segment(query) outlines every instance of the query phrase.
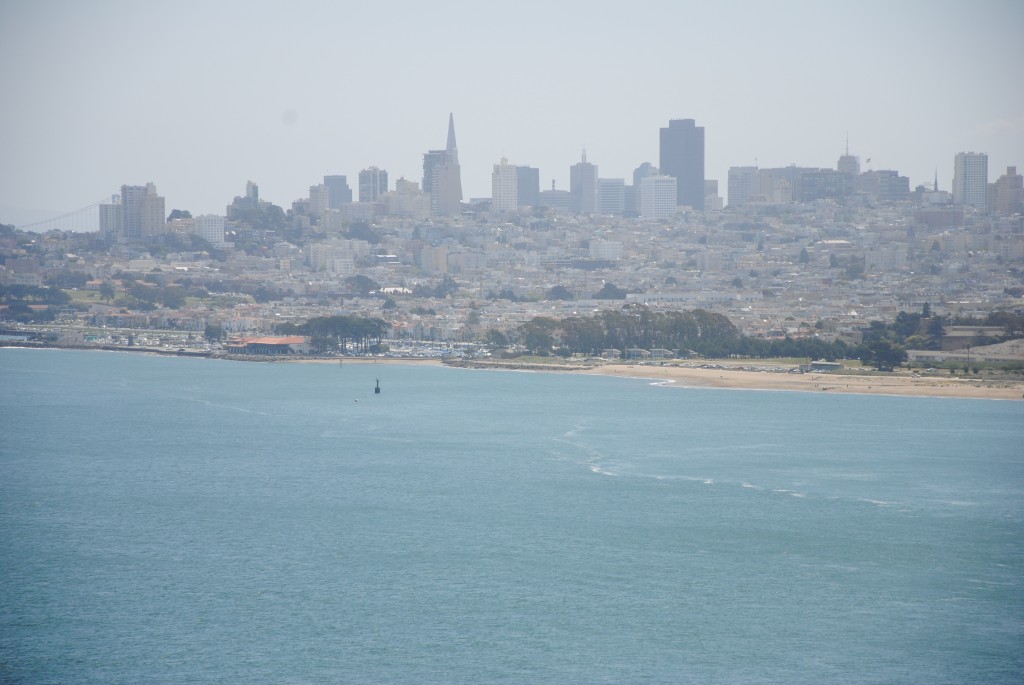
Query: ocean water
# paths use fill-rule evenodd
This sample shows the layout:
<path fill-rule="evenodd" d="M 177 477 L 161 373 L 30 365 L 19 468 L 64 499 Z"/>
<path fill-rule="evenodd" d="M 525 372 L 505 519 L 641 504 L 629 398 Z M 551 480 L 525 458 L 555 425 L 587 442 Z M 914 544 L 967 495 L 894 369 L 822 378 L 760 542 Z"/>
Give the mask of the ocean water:
<path fill-rule="evenodd" d="M 1024 674 L 1024 403 L 680 388 L 643 380 L 395 365 L 261 364 L 81 351 L 0 349 L 0 683 L 1021 683 Z"/>

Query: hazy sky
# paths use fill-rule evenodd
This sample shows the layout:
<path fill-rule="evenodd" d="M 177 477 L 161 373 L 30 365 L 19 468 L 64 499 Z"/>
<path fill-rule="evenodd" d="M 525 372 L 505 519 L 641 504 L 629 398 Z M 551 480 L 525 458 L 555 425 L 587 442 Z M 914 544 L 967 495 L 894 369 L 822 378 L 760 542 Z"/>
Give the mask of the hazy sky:
<path fill-rule="evenodd" d="M 850 151 L 874 169 L 897 169 L 915 184 L 931 182 L 937 167 L 940 186 L 949 190 L 956 151 L 988 152 L 990 181 L 1011 165 L 1024 166 L 1024 3 L 1018 0 L 803 2 L 544 1 L 220 2 L 138 2 L 1 0 L 0 14 L 0 223 L 24 222 L 24 210 L 68 211 L 91 204 L 129 184 L 155 183 L 171 208 L 220 213 L 250 178 L 260 184 L 261 196 L 287 208 L 327 173 L 347 174 L 354 190 L 359 169 L 374 165 L 419 182 L 423 151 L 444 146 L 449 111 L 454 111 L 465 197 L 489 197 L 492 165 L 505 156 L 513 163 L 539 167 L 543 187 L 568 188 L 568 168 L 584 148 L 602 177 L 625 177 L 644 160 L 658 165 L 658 129 L 671 118 L 692 118 L 706 128 L 706 176 L 719 179 L 723 196 L 730 165 L 834 167 L 849 134 Z"/>

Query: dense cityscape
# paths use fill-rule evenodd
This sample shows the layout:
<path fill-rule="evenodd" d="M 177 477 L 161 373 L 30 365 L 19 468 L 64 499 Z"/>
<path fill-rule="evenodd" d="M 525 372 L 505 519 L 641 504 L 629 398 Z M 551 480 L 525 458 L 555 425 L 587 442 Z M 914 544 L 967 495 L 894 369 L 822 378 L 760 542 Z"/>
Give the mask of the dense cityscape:
<path fill-rule="evenodd" d="M 161 197 L 155 183 L 123 185 L 109 200 L 87 211 L 26 227 L 4 226 L 0 239 L 1 315 L 8 335 L 22 333 L 69 345 L 131 345 L 245 353 L 368 353 L 410 356 L 527 352 L 537 355 L 595 355 L 648 358 L 741 353 L 752 356 L 847 357 L 872 340 L 889 346 L 871 361 L 932 363 L 981 357 L 993 362 L 1019 362 L 1024 284 L 1024 180 L 1014 166 L 995 174 L 985 153 L 961 152 L 953 160 L 953 188 L 941 189 L 936 181 L 914 187 L 898 170 L 874 169 L 845 146 L 834 168 L 735 166 L 723 184 L 705 177 L 705 129 L 692 119 L 674 119 L 658 132 L 659 160 L 639 163 L 630 179 L 602 177 L 585 150 L 570 168 L 568 189 L 544 188 L 539 169 L 502 159 L 494 163 L 490 198 L 463 198 L 454 116 L 449 117 L 445 147 L 424 152 L 422 178 L 389 180 L 388 171 L 370 165 L 353 178 L 333 174 L 310 186 L 309 195 L 282 206 L 261 196 L 258 181 L 250 180 L 220 215 L 190 213 L 187 199 Z M 610 316 L 671 318 L 690 317 L 666 335 L 619 335 Z"/>

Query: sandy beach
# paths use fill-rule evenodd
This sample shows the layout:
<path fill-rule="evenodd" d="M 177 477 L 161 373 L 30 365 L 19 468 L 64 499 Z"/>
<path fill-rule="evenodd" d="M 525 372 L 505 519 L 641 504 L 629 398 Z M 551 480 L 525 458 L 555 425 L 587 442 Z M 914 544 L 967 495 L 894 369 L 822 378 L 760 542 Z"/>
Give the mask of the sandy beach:
<path fill-rule="evenodd" d="M 647 378 L 672 382 L 682 387 L 706 387 L 821 392 L 1016 400 L 1024 400 L 1024 380 L 980 379 L 932 375 L 916 377 L 909 373 L 900 372 L 884 375 L 857 375 L 838 373 L 790 373 L 742 370 L 733 368 L 709 369 L 678 366 L 653 366 L 618 364 L 608 364 L 583 373 L 618 376 Z"/>
<path fill-rule="evenodd" d="M 614 362 L 582 367 L 569 364 L 517 363 L 511 360 L 507 362 L 472 362 L 465 365 L 474 367 L 546 372 L 565 372 L 650 379 L 667 382 L 679 387 L 702 387 L 788 391 L 819 392 L 1012 400 L 1024 400 L 1024 379 L 988 378 L 983 375 L 978 378 L 963 378 L 941 374 L 915 376 L 912 372 L 903 371 L 886 374 L 870 375 L 837 372 L 823 373 L 806 373 L 750 370 L 720 364 L 722 368 L 703 368 L 678 364 L 631 364 Z M 709 360 L 707 365 L 714 365 L 715 361 Z"/>

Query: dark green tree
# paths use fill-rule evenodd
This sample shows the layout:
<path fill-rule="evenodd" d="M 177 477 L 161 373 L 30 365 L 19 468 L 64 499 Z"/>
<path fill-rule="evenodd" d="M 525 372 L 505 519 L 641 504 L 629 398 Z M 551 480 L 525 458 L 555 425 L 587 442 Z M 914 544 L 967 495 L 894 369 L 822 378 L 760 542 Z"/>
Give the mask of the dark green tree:
<path fill-rule="evenodd" d="M 222 340 L 225 336 L 225 332 L 222 326 L 217 323 L 210 323 L 205 326 L 204 331 L 204 335 L 205 339 L 211 342 Z"/>
<path fill-rule="evenodd" d="M 371 244 L 376 245 L 382 242 L 382 238 L 378 232 L 374 230 L 372 226 L 365 222 L 354 222 L 350 227 L 347 236 L 351 240 L 361 240 Z"/>
<path fill-rule="evenodd" d="M 102 299 L 108 302 L 108 303 L 112 301 L 116 294 L 114 287 L 109 281 L 103 281 L 99 287 L 99 293 Z"/>
<path fill-rule="evenodd" d="M 435 296 L 439 298 L 445 298 L 456 293 L 458 290 L 458 285 L 454 278 L 450 274 L 445 274 L 441 281 L 435 288 Z"/>
<path fill-rule="evenodd" d="M 622 300 L 626 299 L 627 291 L 617 287 L 611 281 L 604 284 L 601 290 L 593 295 L 593 299 L 618 299 Z"/>
<path fill-rule="evenodd" d="M 381 286 L 376 282 L 366 276 L 359 274 L 345 279 L 346 285 L 356 294 L 362 297 L 367 297 L 374 293 L 379 291 Z"/>
<path fill-rule="evenodd" d="M 489 329 L 485 336 L 485 345 L 491 352 L 507 349 L 510 344 L 506 335 L 500 331 L 495 329 Z"/>
<path fill-rule="evenodd" d="M 559 300 L 562 301 L 570 301 L 574 299 L 573 295 L 565 286 L 557 285 L 547 291 L 544 299 L 551 301 Z"/>

